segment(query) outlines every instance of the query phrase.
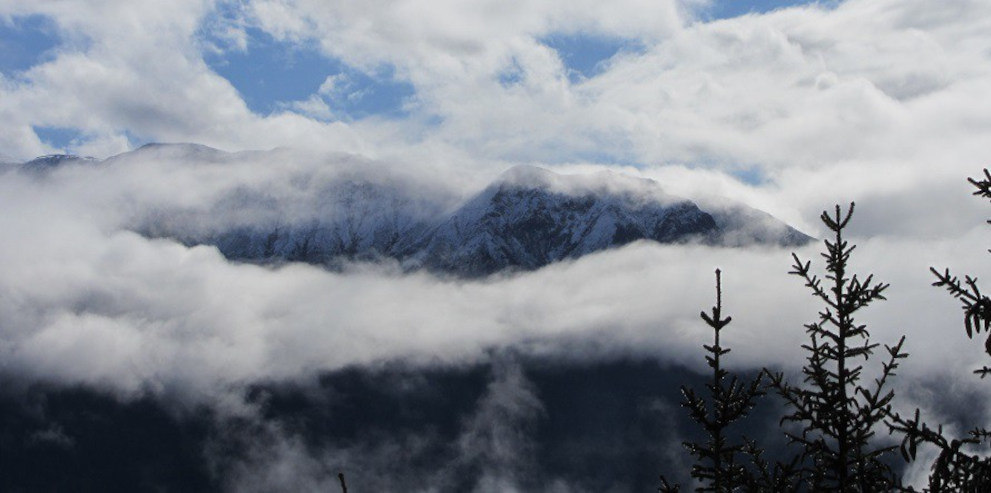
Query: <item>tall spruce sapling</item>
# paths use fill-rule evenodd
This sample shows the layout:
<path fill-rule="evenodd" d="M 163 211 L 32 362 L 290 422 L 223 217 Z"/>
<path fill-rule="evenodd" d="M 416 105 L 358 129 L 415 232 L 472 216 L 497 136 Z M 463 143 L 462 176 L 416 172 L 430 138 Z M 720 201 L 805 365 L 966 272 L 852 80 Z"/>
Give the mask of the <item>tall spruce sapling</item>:
<path fill-rule="evenodd" d="M 855 321 L 854 314 L 874 301 L 883 300 L 887 284 L 876 282 L 871 274 L 864 279 L 848 273 L 848 262 L 855 247 L 843 239 L 843 232 L 852 217 L 854 207 L 852 203 L 845 215 L 837 205 L 833 216 L 824 211 L 820 218 L 832 233 L 833 239 L 825 241 L 826 273 L 823 280 L 811 272 L 811 261 L 802 262 L 795 253 L 792 274 L 804 278 L 806 287 L 826 306 L 819 314 L 819 320 L 805 326 L 810 339 L 803 347 L 807 353 L 806 364 L 802 370 L 804 385 L 793 385 L 780 373 L 768 372 L 771 387 L 783 398 L 790 412 L 781 419 L 782 424 L 793 422 L 801 427 L 801 432 L 785 432 L 791 443 L 801 446 L 799 474 L 806 488 L 816 491 L 886 491 L 899 488 L 900 484 L 890 465 L 883 460 L 895 447 L 874 444 L 875 433 L 889 413 L 894 391 L 888 390 L 888 379 L 894 375 L 900 359 L 908 355 L 902 351 L 904 336 L 894 346 L 885 346 L 887 357 L 873 383 L 861 384 L 864 366 L 879 345 L 870 341 L 866 326 Z"/>
<path fill-rule="evenodd" d="M 746 417 L 756 404 L 756 399 L 763 395 L 761 374 L 751 381 L 741 381 L 723 367 L 722 357 L 731 350 L 721 344 L 721 331 L 732 321 L 730 316 L 723 318 L 721 300 L 721 271 L 716 269 L 716 305 L 712 307 L 711 314 L 700 312 L 701 319 L 713 330 L 713 345 L 703 344 L 706 362 L 712 370 L 712 382 L 705 385 L 709 395 L 703 397 L 687 386 L 680 387 L 684 398 L 681 405 L 689 411 L 692 420 L 704 429 L 706 438 L 704 442 L 684 442 L 683 444 L 697 460 L 691 469 L 691 476 L 700 482 L 696 490 L 702 492 L 726 492 L 739 490 L 755 482 L 754 476 L 736 458 L 753 443 L 736 443 L 729 438 L 729 426 Z M 666 492 L 680 491 L 679 485 L 672 485 L 662 476 L 659 491 Z"/>
<path fill-rule="evenodd" d="M 939 451 L 938 455 L 932 466 L 928 487 L 928 491 L 991 491 L 991 457 L 987 457 L 988 449 L 974 450 L 977 445 L 991 443 L 991 431 L 981 427 L 970 430 L 967 438 L 960 439 L 946 438 L 941 425 L 933 428 L 921 421 L 917 408 L 911 418 L 895 414 L 890 417 L 889 426 L 891 432 L 903 435 L 901 451 L 906 460 L 916 459 L 918 445 L 924 443 L 935 445 Z M 964 315 L 964 327 L 968 338 L 973 339 L 975 335 L 985 332 L 989 335 L 984 343 L 984 352 L 991 357 L 991 299 L 980 291 L 976 277 L 964 276 L 963 282 L 946 269 L 941 272 L 934 268 L 930 268 L 936 279 L 934 286 L 943 287 L 955 298 L 961 301 Z M 991 174 L 986 168 L 982 179 L 967 178 L 977 190 L 972 194 L 987 199 L 991 199 Z M 985 365 L 973 372 L 983 378 L 991 374 L 991 367 Z"/>

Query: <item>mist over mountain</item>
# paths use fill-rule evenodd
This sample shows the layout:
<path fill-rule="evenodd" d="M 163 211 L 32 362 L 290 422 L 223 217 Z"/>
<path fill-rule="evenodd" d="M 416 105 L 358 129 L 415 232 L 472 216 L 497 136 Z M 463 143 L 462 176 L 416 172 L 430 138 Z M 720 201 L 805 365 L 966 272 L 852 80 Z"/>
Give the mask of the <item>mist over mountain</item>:
<path fill-rule="evenodd" d="M 821 211 L 857 203 L 845 238 L 857 246 L 847 273 L 889 285 L 884 301 L 857 313 L 880 357 L 903 336 L 909 357 L 898 367 L 893 405 L 959 438 L 991 419 L 986 382 L 973 376 L 988 356 L 961 326 L 960 302 L 934 286 L 931 268 L 989 280 L 987 197 L 974 198 L 968 177 L 981 176 L 991 135 L 991 3 L 911 0 L 679 0 L 599 2 L 535 1 L 497 9 L 492 2 L 138 1 L 121 2 L 0 2 L 0 478 L 0 491 L 336 492 L 342 471 L 352 492 L 656 492 L 659 473 L 694 490 L 684 441 L 703 438 L 680 404 L 682 383 L 703 392 L 712 375 L 704 354 L 714 335 L 698 315 L 718 298 L 733 321 L 720 338 L 727 371 L 745 377 L 765 367 L 802 383 L 809 327 L 825 309 L 793 273 L 794 256 L 823 273 Z M 734 429 L 787 456 L 795 451 L 780 434 L 781 400 L 769 394 L 753 420 Z M 923 448 L 901 477 L 918 491 L 926 487 L 935 451 Z M 872 439 L 897 446 L 898 436 L 880 430 Z M 864 364 L 864 382 L 876 378 L 876 366 Z M 712 275 L 721 271 L 721 297 Z"/>
<path fill-rule="evenodd" d="M 78 156 L 69 154 L 52 154 L 50 155 L 40 156 L 24 163 L 20 164 L 20 169 L 30 172 L 40 172 L 70 163 L 86 163 L 97 162 L 96 158 Z"/>
<path fill-rule="evenodd" d="M 0 396 L 0 453 L 24 473 L 5 477 L 0 489 L 62 489 L 86 471 L 97 470 L 85 484 L 108 491 L 132 491 L 148 485 L 182 491 L 323 491 L 334 488 L 338 469 L 360 485 L 388 492 L 416 482 L 417 489 L 597 491 L 617 485 L 618 491 L 652 490 L 662 463 L 682 461 L 680 441 L 690 434 L 678 405 L 677 388 L 705 364 L 697 352 L 705 334 L 694 314 L 712 300 L 711 268 L 725 267 L 725 297 L 734 317 L 732 365 L 744 372 L 767 365 L 793 370 L 806 323 L 816 310 L 787 273 L 789 251 L 813 259 L 817 248 L 806 236 L 764 213 L 726 198 L 676 194 L 678 178 L 650 180 L 603 166 L 544 168 L 520 165 L 490 175 L 449 163 L 405 165 L 348 154 L 313 154 L 292 150 L 226 152 L 197 145 L 151 145 L 103 160 L 56 156 L 7 166 L 0 175 L 5 231 L 22 241 L 0 242 L 0 333 L 4 338 Z M 878 276 L 913 290 L 877 308 L 883 317 L 931 326 L 955 324 L 956 312 L 926 310 L 931 297 L 926 268 L 904 269 L 905 260 L 923 248 L 880 238 L 860 243 L 866 264 L 879 266 Z M 918 353 L 906 375 L 946 365 L 939 353 Z M 878 338 L 889 342 L 905 323 L 878 324 Z M 911 396 L 922 405 L 942 411 L 942 402 L 929 403 L 927 385 Z M 966 242 L 931 261 L 965 257 Z M 937 336 L 916 335 L 923 345 L 938 346 Z M 67 464 L 60 475 L 41 474 L 59 463 Z"/>
<path fill-rule="evenodd" d="M 16 398 L 0 392 L 0 452 L 10 470 L 0 477 L 0 489 L 111 491 L 336 491 L 336 473 L 344 470 L 353 491 L 633 491 L 654 490 L 658 465 L 673 461 L 680 429 L 689 429 L 687 416 L 677 411 L 678 385 L 687 381 L 700 386 L 704 379 L 682 368 L 667 368 L 646 360 L 574 365 L 501 357 L 490 363 L 454 368 L 415 368 L 397 364 L 378 368 L 351 368 L 325 373 L 312 383 L 262 382 L 252 386 L 245 398 L 258 412 L 258 416 L 227 416 L 205 409 L 176 413 L 150 397 L 123 403 L 93 389 L 35 386 Z M 761 428 L 774 426 L 773 419 L 756 424 Z"/>
<path fill-rule="evenodd" d="M 727 246 L 767 245 L 800 247 L 812 238 L 762 212 L 727 199 L 705 211 L 690 200 L 670 195 L 654 180 L 629 177 L 608 171 L 582 175 L 565 175 L 535 166 L 519 165 L 504 172 L 488 186 L 451 204 L 451 197 L 435 197 L 388 173 L 373 173 L 356 163 L 318 185 L 309 183 L 313 177 L 300 177 L 295 196 L 274 197 L 263 182 L 254 187 L 240 186 L 217 197 L 206 209 L 162 210 L 137 222 L 134 229 L 148 236 L 174 238 L 187 245 L 214 245 L 231 260 L 268 263 L 299 261 L 335 268 L 353 261 L 394 261 L 407 271 L 420 269 L 466 277 L 484 276 L 503 271 L 534 270 L 553 263 L 642 240 L 664 243 L 696 243 Z M 245 158 L 204 146 L 189 144 L 149 144 L 135 151 L 107 159 L 118 164 L 138 166 L 147 158 L 223 164 Z M 21 165 L 24 170 L 46 169 L 67 164 L 97 164 L 94 160 L 63 155 L 41 157 Z"/>

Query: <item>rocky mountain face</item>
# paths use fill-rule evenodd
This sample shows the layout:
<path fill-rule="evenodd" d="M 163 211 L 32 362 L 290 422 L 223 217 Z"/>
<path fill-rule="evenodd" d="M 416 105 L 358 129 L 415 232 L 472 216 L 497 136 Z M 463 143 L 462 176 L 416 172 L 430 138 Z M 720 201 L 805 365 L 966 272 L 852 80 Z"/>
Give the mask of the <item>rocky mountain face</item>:
<path fill-rule="evenodd" d="M 664 202 L 629 191 L 583 190 L 555 187 L 548 181 L 568 182 L 568 178 L 537 168 L 517 167 L 452 211 L 422 212 L 426 205 L 409 190 L 368 181 L 343 181 L 321 191 L 324 198 L 314 219 L 294 224 L 251 224 L 201 236 L 159 230 L 156 235 L 176 237 L 188 244 L 215 244 L 226 257 L 236 260 L 258 262 L 300 261 L 336 267 L 344 262 L 393 260 L 406 270 L 422 269 L 465 277 L 480 277 L 507 270 L 535 270 L 549 264 L 641 240 L 669 243 L 695 242 L 739 246 L 750 244 L 801 245 L 811 238 L 758 211 L 739 206 L 711 213 L 703 210 L 691 201 L 667 197 Z M 252 198 L 244 197 L 219 206 L 221 215 L 249 207 Z"/>
<path fill-rule="evenodd" d="M 631 193 L 596 193 L 589 191 L 574 193 L 553 189 L 546 181 L 564 178 L 536 168 L 514 168 L 503 178 L 466 203 L 432 231 L 421 249 L 412 257 L 430 269 L 472 275 L 484 275 L 509 268 L 531 270 L 556 262 L 642 239 L 648 239 L 664 243 L 710 239 L 718 232 L 715 220 L 691 202 L 683 200 L 665 204 L 641 200 Z"/>
<path fill-rule="evenodd" d="M 197 235 L 182 231 L 168 232 L 164 231 L 156 232 L 156 236 L 173 236 L 188 244 L 215 244 L 224 255 L 231 259 L 253 261 L 300 261 L 318 264 L 332 265 L 344 261 L 374 261 L 387 258 L 404 259 L 412 255 L 429 232 L 431 224 L 416 212 L 423 206 L 417 199 L 394 187 L 372 182 L 344 181 L 322 189 L 311 218 L 298 222 L 285 222 L 278 219 L 245 224 L 234 228 Z M 257 206 L 256 197 L 244 194 L 239 198 L 223 201 L 215 206 L 221 215 L 237 210 L 249 210 Z"/>
<path fill-rule="evenodd" d="M 207 207 L 155 211 L 139 218 L 132 228 L 148 236 L 173 238 L 188 245 L 214 245 L 231 260 L 266 263 L 298 261 L 336 268 L 353 261 L 390 261 L 409 271 L 421 269 L 463 277 L 477 277 L 505 271 L 538 269 L 551 263 L 642 240 L 670 243 L 696 242 L 710 245 L 743 246 L 753 244 L 792 246 L 809 242 L 809 237 L 762 212 L 729 202 L 705 211 L 691 201 L 667 195 L 656 182 L 605 172 L 592 175 L 562 175 L 530 165 L 509 169 L 482 191 L 455 202 L 440 200 L 414 185 L 380 173 L 345 172 L 315 184 L 313 178 L 292 179 L 294 194 L 277 194 L 262 187 L 235 187 L 223 193 Z M 209 154 L 212 161 L 236 159 L 210 148 L 155 145 L 106 160 L 125 160 L 143 153 L 172 159 Z M 80 161 L 61 157 L 52 166 Z M 24 167 L 38 167 L 34 160 Z"/>

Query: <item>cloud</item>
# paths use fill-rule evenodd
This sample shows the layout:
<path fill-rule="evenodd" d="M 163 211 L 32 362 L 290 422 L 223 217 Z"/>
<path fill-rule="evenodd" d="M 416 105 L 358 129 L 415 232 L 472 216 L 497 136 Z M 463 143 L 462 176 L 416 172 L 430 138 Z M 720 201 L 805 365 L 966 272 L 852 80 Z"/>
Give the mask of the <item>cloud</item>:
<path fill-rule="evenodd" d="M 261 26 L 278 36 L 287 31 L 322 42 L 329 55 L 359 66 L 392 65 L 415 85 L 424 110 L 442 117 L 444 122 L 431 136 L 482 155 L 512 159 L 565 160 L 592 154 L 636 162 L 715 161 L 721 166 L 758 164 L 776 176 L 780 169 L 799 166 L 818 169 L 833 162 L 854 159 L 871 166 L 878 155 L 910 161 L 919 157 L 917 147 L 931 131 L 946 134 L 945 121 L 938 124 L 927 116 L 933 99 L 962 96 L 964 84 L 987 84 L 981 37 L 948 36 L 944 24 L 912 24 L 898 17 L 923 18 L 942 16 L 941 7 L 850 2 L 829 10 L 811 6 L 710 23 L 691 23 L 690 18 L 660 4 L 656 9 L 671 14 L 664 23 L 640 9 L 615 9 L 600 22 L 586 22 L 570 17 L 567 9 L 506 14 L 506 19 L 485 17 L 484 26 L 450 32 L 429 22 L 433 18 L 458 17 L 449 26 L 474 26 L 481 22 L 470 9 L 434 9 L 418 13 L 429 21 L 400 23 L 391 19 L 406 12 L 400 2 L 375 11 L 279 2 L 280 12 L 293 13 L 294 24 L 257 15 Z M 554 33 L 558 22 L 579 33 L 646 39 L 646 51 L 617 55 L 598 76 L 579 84 L 570 84 L 559 54 L 538 41 L 540 34 Z M 650 37 L 635 29 L 608 28 L 621 12 L 644 13 L 655 24 Z M 952 17 L 959 33 L 977 32 L 985 17 L 977 4 L 968 4 L 972 16 Z M 498 78 L 509 68 L 519 73 L 519 83 L 506 87 Z M 946 110 L 942 116 L 957 119 L 967 112 L 980 119 L 980 110 Z M 958 135 L 974 135 L 973 128 Z"/>
<path fill-rule="evenodd" d="M 949 210 L 969 211 L 963 178 L 983 165 L 987 125 L 981 94 L 988 90 L 987 40 L 979 34 L 989 17 L 984 6 L 972 2 L 951 7 L 921 3 L 850 1 L 829 9 L 812 5 L 708 23 L 696 22 L 683 11 L 647 37 L 593 23 L 571 23 L 578 34 L 631 36 L 644 42 L 644 50 L 621 53 L 605 63 L 599 75 L 573 84 L 559 53 L 538 42 L 566 13 L 542 23 L 493 22 L 469 34 L 458 32 L 416 43 L 431 25 L 395 26 L 389 37 L 374 30 L 389 26 L 390 9 L 375 13 L 347 10 L 341 19 L 357 18 L 367 23 L 327 20 L 339 9 L 319 9 L 303 2 L 279 4 L 299 17 L 301 33 L 323 41 L 332 56 L 350 57 L 353 64 L 391 64 L 416 87 L 419 112 L 437 115 L 441 122 L 422 133 L 401 124 L 396 132 L 420 135 L 411 144 L 429 148 L 432 155 L 465 153 L 475 161 L 576 163 L 587 162 L 654 163 L 733 172 L 755 168 L 765 178 L 747 194 L 800 227 L 815 229 L 818 211 L 832 202 L 855 200 L 886 216 L 862 223 L 864 233 L 938 237 L 959 234 L 980 218 L 973 213 L 953 214 Z M 473 13 L 453 10 L 435 15 L 461 16 L 461 25 L 470 25 Z M 380 156 L 411 152 L 385 144 L 375 151 Z M 517 75 L 513 84 L 500 84 L 500 77 L 511 68 Z"/>
<path fill-rule="evenodd" d="M 295 101 L 288 105 L 288 107 L 298 113 L 314 119 L 325 121 L 333 119 L 333 113 L 329 105 L 323 99 L 318 96 L 312 96 L 304 101 Z"/>
<path fill-rule="evenodd" d="M 535 468 L 535 437 L 533 433 L 537 419 L 542 418 L 543 407 L 533 387 L 512 355 L 497 356 L 487 387 L 452 436 L 441 435 L 429 425 L 413 429 L 379 430 L 366 426 L 353 438 L 327 442 L 326 437 L 304 437 L 291 420 L 264 419 L 253 413 L 232 419 L 224 417 L 220 427 L 224 429 L 207 448 L 206 455 L 226 479 L 226 488 L 232 491 L 269 491 L 289 488 L 298 491 L 315 491 L 338 487 L 337 473 L 343 471 L 351 486 L 361 489 L 424 491 L 472 490 L 481 492 L 496 491 L 517 491 L 524 485 L 532 489 L 546 480 Z M 430 391 L 420 382 L 396 384 L 411 386 L 414 392 Z M 335 419 L 334 411 L 329 411 L 326 419 Z M 242 450 L 243 454 L 230 454 L 229 450 Z"/>
<path fill-rule="evenodd" d="M 907 333 L 910 356 L 900 377 L 907 382 L 932 374 L 965 375 L 982 361 L 981 350 L 963 336 L 957 303 L 930 285 L 929 265 L 985 276 L 986 212 L 963 179 L 986 165 L 991 89 L 991 10 L 986 2 L 849 0 L 829 9 L 813 5 L 711 22 L 696 19 L 703 2 L 532 2 L 516 10 L 492 3 L 255 1 L 239 3 L 187 0 L 165 11 L 154 2 L 0 2 L 0 17 L 43 15 L 57 30 L 58 46 L 27 71 L 0 76 L 0 155 L 19 160 L 54 151 L 58 146 L 40 139 L 35 127 L 71 128 L 81 136 L 68 150 L 104 158 L 146 141 L 195 141 L 234 151 L 292 145 L 313 152 L 239 153 L 235 157 L 143 158 L 140 163 L 69 167 L 39 176 L 8 172 L 0 175 L 0 273 L 0 365 L 3 372 L 26 380 L 88 385 L 130 397 L 150 392 L 246 413 L 240 394 L 251 382 L 305 379 L 324 371 L 396 360 L 450 364 L 476 360 L 495 347 L 582 361 L 636 355 L 699 368 L 698 347 L 707 337 L 695 313 L 713 302 L 711 270 L 723 268 L 725 305 L 735 321 L 726 334 L 736 366 L 801 366 L 802 324 L 814 320 L 818 307 L 789 271 L 789 251 L 634 244 L 529 273 L 480 281 L 453 281 L 366 265 L 337 274 L 301 264 L 270 268 L 228 262 L 214 249 L 145 238 L 130 231 L 137 219 L 168 211 L 200 211 L 240 190 L 264 190 L 285 217 L 301 217 L 328 177 L 349 166 L 395 171 L 445 197 L 459 197 L 516 163 L 548 164 L 573 172 L 608 169 L 657 180 L 667 192 L 701 200 L 724 195 L 749 203 L 821 238 L 817 214 L 834 203 L 858 202 L 851 235 L 858 244 L 854 267 L 891 283 L 888 299 L 863 313 L 878 342 L 892 342 Z M 332 121 L 339 89 L 353 89 L 330 73 L 314 94 L 266 115 L 253 113 L 233 85 L 212 70 L 203 57 L 217 50 L 251 50 L 250 29 L 341 63 L 347 73 L 380 75 L 413 87 L 408 112 L 401 117 Z M 561 54 L 540 40 L 557 33 L 625 39 L 642 49 L 618 52 L 587 78 L 571 80 Z M 333 485 L 333 471 L 302 462 L 318 486 Z M 288 458 L 305 453 L 289 438 L 272 447 Z M 800 250 L 800 257 L 819 261 L 816 246 Z M 217 46 L 204 42 L 204 30 L 212 30 Z M 752 170 L 759 180 L 734 179 Z"/>
<path fill-rule="evenodd" d="M 474 492 L 518 491 L 532 480 L 535 448 L 536 444 L 533 435 L 537 418 L 541 417 L 543 407 L 530 382 L 526 378 L 518 364 L 504 359 L 495 363 L 493 379 L 479 403 L 476 411 L 463 425 L 463 430 L 458 442 L 460 467 L 481 470 Z"/>
<path fill-rule="evenodd" d="M 265 189 L 275 204 L 305 203 L 324 190 L 320 182 L 352 168 L 376 173 L 376 164 L 346 157 L 307 161 L 294 153 L 226 154 L 192 147 L 170 157 L 171 148 L 148 148 L 127 159 L 58 168 L 45 176 L 10 172 L 0 176 L 1 229 L 14 241 L 0 243 L 0 338 L 5 370 L 26 379 L 98 386 L 129 397 L 147 392 L 185 395 L 190 401 L 213 400 L 257 381 L 306 379 L 323 371 L 393 360 L 458 363 L 475 361 L 491 349 L 513 347 L 528 353 L 581 361 L 634 355 L 698 367 L 697 348 L 707 338 L 696 313 L 712 303 L 712 269 L 724 268 L 725 304 L 735 321 L 728 336 L 737 365 L 799 367 L 803 362 L 796 350 L 804 337 L 801 326 L 815 318 L 816 306 L 797 280 L 788 276 L 790 251 L 773 248 L 730 249 L 642 242 L 550 266 L 535 272 L 476 281 L 443 280 L 424 273 L 402 274 L 387 266 L 358 265 L 339 273 L 299 264 L 273 268 L 227 262 L 213 247 L 187 247 L 168 240 L 149 239 L 127 230 L 135 219 L 170 210 L 205 210 L 234 190 Z M 967 372 L 981 357 L 964 337 L 951 337 L 932 328 L 961 332 L 955 302 L 930 286 L 929 265 L 948 266 L 959 272 L 982 273 L 981 224 L 955 237 L 935 238 L 862 237 L 853 265 L 892 283 L 889 299 L 864 315 L 879 341 L 894 342 L 901 333 L 909 334 L 908 352 L 915 353 L 904 374 L 919 375 L 934 369 Z M 457 173 L 425 173 L 430 167 L 405 171 L 440 191 L 464 189 Z M 819 246 L 809 246 L 798 253 L 816 263 Z M 295 169 L 268 166 L 272 162 L 294 162 Z M 306 212 L 306 208 L 284 209 L 289 216 Z"/>
<path fill-rule="evenodd" d="M 700 2 L 631 2 L 623 7 L 544 1 L 519 9 L 490 9 L 485 2 L 424 6 L 416 2 L 390 2 L 372 7 L 337 3 L 268 0 L 241 4 L 192 1 L 164 16 L 138 2 L 103 12 L 9 2 L 0 9 L 5 15 L 48 15 L 64 34 L 54 57 L 3 84 L 4 154 L 25 159 L 54 149 L 33 135 L 32 125 L 79 128 L 88 140 L 71 149 L 105 156 L 146 140 L 200 142 L 231 150 L 283 146 L 362 153 L 375 158 L 459 161 L 492 168 L 511 162 L 670 164 L 732 172 L 753 168 L 763 176 L 762 200 L 800 209 L 798 222 L 813 223 L 818 209 L 832 200 L 865 199 L 879 191 L 893 201 L 939 189 L 948 192 L 983 164 L 989 110 L 982 102 L 991 80 L 987 58 L 987 7 L 978 1 L 944 5 L 921 2 L 844 2 L 830 9 L 811 5 L 705 23 L 693 17 L 708 8 Z M 213 48 L 203 45 L 201 32 L 257 30 L 302 50 L 316 50 L 349 73 L 386 77 L 383 83 L 408 83 L 413 92 L 400 118 L 336 121 L 335 100 L 315 86 L 312 97 L 286 102 L 281 113 L 254 115 L 231 84 L 210 69 L 203 59 Z M 603 63 L 594 77 L 571 82 L 563 55 L 539 40 L 559 32 L 575 38 L 604 36 L 637 44 L 641 50 L 622 51 Z M 901 202 L 908 215 L 924 216 L 931 200 L 965 200 L 944 192 Z M 513 85 L 499 82 L 508 69 L 518 74 Z M 957 232 L 974 218 L 954 223 Z M 236 35 L 230 49 L 240 50 Z M 920 233 L 894 229 L 893 234 Z"/>
<path fill-rule="evenodd" d="M 262 147 L 307 143 L 303 147 L 345 150 L 356 148 L 337 139 L 352 140 L 345 125 L 324 123 L 303 116 L 282 113 L 263 116 L 252 114 L 233 86 L 206 66 L 196 36 L 202 20 L 211 11 L 209 2 L 189 1 L 164 14 L 151 5 L 139 2 L 102 4 L 100 9 L 67 7 L 49 4 L 4 6 L 0 11 L 10 15 L 41 15 L 50 17 L 66 36 L 53 58 L 28 69 L 2 88 L 4 98 L 0 111 L 11 130 L 0 144 L 11 155 L 25 158 L 52 150 L 35 139 L 18 138 L 18 134 L 31 134 L 31 126 L 53 126 L 79 129 L 96 143 L 127 134 L 137 141 L 194 141 L 229 148 Z M 100 150 L 104 147 L 83 143 L 77 150 Z M 109 155 L 123 150 L 110 147 Z"/>

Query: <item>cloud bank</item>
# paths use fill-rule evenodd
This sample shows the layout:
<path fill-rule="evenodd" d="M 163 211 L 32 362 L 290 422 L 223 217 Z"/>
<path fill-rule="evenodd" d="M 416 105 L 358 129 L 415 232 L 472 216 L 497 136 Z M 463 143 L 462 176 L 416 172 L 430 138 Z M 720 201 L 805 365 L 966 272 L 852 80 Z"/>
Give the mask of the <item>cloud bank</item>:
<path fill-rule="evenodd" d="M 291 156 L 282 152 L 197 160 L 197 153 L 166 157 L 137 154 L 137 158 L 65 166 L 44 174 L 9 171 L 0 177 L 0 205 L 5 211 L 0 227 L 13 240 L 1 244 L 0 314 L 5 370 L 30 379 L 94 385 L 132 396 L 144 392 L 175 392 L 198 399 L 234 392 L 255 381 L 305 379 L 326 370 L 398 360 L 454 364 L 477 361 L 493 348 L 518 347 L 530 353 L 577 360 L 633 355 L 697 366 L 695 349 L 707 336 L 697 320 L 697 311 L 713 303 L 713 268 L 724 269 L 727 306 L 734 315 L 734 355 L 741 366 L 801 365 L 795 353 L 803 337 L 800 326 L 813 318 L 817 308 L 796 278 L 789 277 L 790 251 L 776 248 L 721 248 L 640 242 L 527 273 L 472 281 L 440 279 L 424 273 L 405 274 L 390 265 L 355 265 L 340 273 L 300 264 L 271 267 L 230 263 L 214 247 L 188 247 L 167 239 L 149 239 L 129 230 L 135 219 L 182 207 L 204 210 L 230 192 L 264 184 L 272 200 L 305 203 L 324 191 L 320 185 L 293 189 L 292 184 L 362 166 L 345 156 L 315 161 L 296 160 L 298 174 L 265 165 Z M 861 239 L 854 266 L 893 284 L 889 301 L 867 314 L 879 340 L 893 342 L 901 332 L 926 351 L 912 359 L 923 372 L 947 361 L 949 353 L 968 346 L 964 338 L 949 338 L 931 327 L 953 328 L 960 322 L 954 303 L 930 287 L 929 265 L 950 266 L 963 272 L 981 272 L 980 243 L 986 234 L 980 224 L 958 236 L 944 239 L 875 237 Z M 434 182 L 434 186 L 453 195 L 466 181 Z M 818 261 L 819 244 L 800 249 L 801 257 Z M 966 368 L 973 360 L 948 358 Z"/>

